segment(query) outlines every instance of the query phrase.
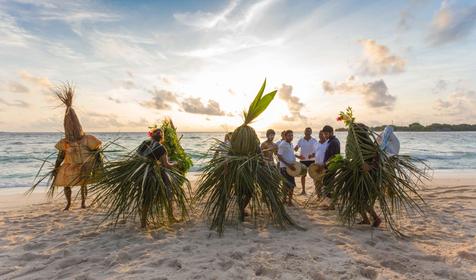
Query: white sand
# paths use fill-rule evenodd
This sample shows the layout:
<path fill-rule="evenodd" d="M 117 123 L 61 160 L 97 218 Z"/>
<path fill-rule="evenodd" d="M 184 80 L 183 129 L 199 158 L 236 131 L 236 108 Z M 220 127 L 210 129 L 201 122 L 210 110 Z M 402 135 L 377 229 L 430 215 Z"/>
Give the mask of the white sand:
<path fill-rule="evenodd" d="M 336 220 L 334 212 L 297 207 L 289 211 L 308 231 L 289 230 L 281 231 L 271 226 L 256 228 L 250 223 L 227 227 L 224 237 L 220 238 L 215 233 L 208 230 L 206 222 L 195 214 L 188 223 L 175 225 L 173 229 L 141 231 L 134 223 L 121 225 L 114 231 L 97 225 L 102 216 L 91 210 L 79 210 L 78 200 L 69 213 L 61 211 L 64 203 L 62 199 L 52 202 L 45 202 L 43 193 L 37 193 L 27 199 L 22 196 L 24 189 L 0 189 L 0 279 L 476 279 L 476 174 L 472 171 L 459 173 L 449 172 L 438 174 L 423 194 L 428 203 L 427 216 L 403 221 L 405 231 L 411 236 L 407 239 L 398 239 L 385 229 L 372 230 L 365 225 L 350 229 L 342 226 Z M 303 202 L 303 197 L 297 196 L 298 200 Z M 299 182 L 296 193 L 300 190 Z"/>

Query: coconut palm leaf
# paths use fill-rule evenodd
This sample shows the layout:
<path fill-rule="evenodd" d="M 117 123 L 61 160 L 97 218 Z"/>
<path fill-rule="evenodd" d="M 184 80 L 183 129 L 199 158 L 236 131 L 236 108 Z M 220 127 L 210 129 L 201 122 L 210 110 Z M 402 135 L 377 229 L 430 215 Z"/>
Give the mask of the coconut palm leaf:
<path fill-rule="evenodd" d="M 340 220 L 350 226 L 354 224 L 358 214 L 367 211 L 377 202 L 385 221 L 391 231 L 399 236 L 404 236 L 397 225 L 400 217 L 409 212 L 423 213 L 421 206 L 424 202 L 418 191 L 418 184 L 427 178 L 426 168 L 422 169 L 417 166 L 417 162 L 426 167 L 425 163 L 414 159 L 408 156 L 389 156 L 379 148 L 374 135 L 368 127 L 355 122 L 350 107 L 346 113 L 341 112 L 341 117 L 345 120 L 348 127 L 348 132 L 346 148 L 346 158 L 339 156 L 334 157 L 328 164 L 328 169 L 324 177 L 325 191 L 331 194 L 332 200 L 336 204 Z"/>
<path fill-rule="evenodd" d="M 173 214 L 174 202 L 179 211 L 181 219 L 185 219 L 188 214 L 188 200 L 185 190 L 181 187 L 185 181 L 190 194 L 190 185 L 187 179 L 178 170 L 161 167 L 156 161 L 139 155 L 134 150 L 119 160 L 106 163 L 102 175 L 98 178 L 96 183 L 90 187 L 91 192 L 95 197 L 93 201 L 93 205 L 106 209 L 106 215 L 104 220 L 112 220 L 114 228 L 120 220 L 126 220 L 140 218 L 141 226 L 145 227 L 148 225 L 164 225 L 177 222 Z"/>
<path fill-rule="evenodd" d="M 261 214 L 266 213 L 268 218 L 275 224 L 282 228 L 288 225 L 296 225 L 286 212 L 282 200 L 284 195 L 281 178 L 278 169 L 271 167 L 265 163 L 260 150 L 260 141 L 254 129 L 248 125 L 264 111 L 275 97 L 276 91 L 263 95 L 266 84 L 266 79 L 250 105 L 248 111 L 244 113 L 244 123 L 233 131 L 230 144 L 217 140 L 209 150 L 213 157 L 201 170 L 203 174 L 199 180 L 195 200 L 204 202 L 204 213 L 210 219 L 210 228 L 216 230 L 221 235 L 227 222 L 244 220 L 244 208 L 248 204 L 251 211 L 251 217 L 255 219 Z"/>
<path fill-rule="evenodd" d="M 232 154 L 231 147 L 222 141 L 216 140 L 216 143 L 212 146 L 211 150 L 216 156 L 206 165 L 202 169 L 203 174 L 198 183 L 198 187 L 195 198 L 199 201 L 205 201 L 204 212 L 210 219 L 211 224 L 210 228 L 217 231 L 220 235 L 223 233 L 226 222 L 238 221 L 243 219 L 239 210 L 247 199 L 249 199 L 250 215 L 255 220 L 261 213 L 267 213 L 271 221 L 279 227 L 283 227 L 296 224 L 286 212 L 282 202 L 284 194 L 281 185 L 281 178 L 278 170 L 266 164 L 261 155 L 257 154 L 253 157 L 237 155 Z"/>

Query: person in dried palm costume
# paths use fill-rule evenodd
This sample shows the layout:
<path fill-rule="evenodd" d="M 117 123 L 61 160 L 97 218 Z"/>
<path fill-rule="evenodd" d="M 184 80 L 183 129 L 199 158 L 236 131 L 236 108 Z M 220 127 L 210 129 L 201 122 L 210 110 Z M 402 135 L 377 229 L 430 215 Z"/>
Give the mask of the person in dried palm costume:
<path fill-rule="evenodd" d="M 100 154 L 97 152 L 100 148 L 102 143 L 95 136 L 85 134 L 78 118 L 72 105 L 74 96 L 74 87 L 69 84 L 64 84 L 54 90 L 55 94 L 66 107 L 64 119 L 64 127 L 65 137 L 58 142 L 54 147 L 58 150 L 58 154 L 53 175 L 53 187 L 64 187 L 64 192 L 67 203 L 64 210 L 69 210 L 71 205 L 72 187 L 77 186 L 81 186 L 81 208 L 86 208 L 87 184 L 91 182 L 94 172 L 100 161 Z"/>

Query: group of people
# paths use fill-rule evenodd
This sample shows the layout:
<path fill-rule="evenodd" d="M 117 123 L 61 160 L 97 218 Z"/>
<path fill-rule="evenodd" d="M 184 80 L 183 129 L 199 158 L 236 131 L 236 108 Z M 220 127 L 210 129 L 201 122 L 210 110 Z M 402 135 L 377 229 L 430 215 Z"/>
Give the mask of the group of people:
<path fill-rule="evenodd" d="M 296 168 L 295 164 L 297 161 L 309 168 L 313 164 L 317 165 L 320 170 L 325 170 L 327 161 L 335 155 L 340 154 L 340 142 L 334 134 L 334 129 L 330 126 L 326 124 L 319 132 L 318 139 L 314 138 L 310 127 L 305 128 L 303 137 L 299 139 L 296 145 L 293 144 L 294 135 L 292 130 L 285 130 L 281 132 L 281 139 L 275 143 L 274 140 L 276 134 L 273 129 L 266 130 L 266 140 L 261 145 L 261 149 L 265 160 L 268 164 L 278 167 L 283 177 L 287 192 L 286 200 L 288 205 L 292 205 L 292 201 L 294 190 L 296 186 L 295 177 L 288 174 L 287 167 L 292 170 Z M 302 188 L 301 195 L 306 195 L 306 174 L 301 175 L 301 182 Z M 275 161 L 276 157 L 277 163 Z"/>
<path fill-rule="evenodd" d="M 403 207 L 418 207 L 418 201 L 413 200 L 409 194 L 418 195 L 416 191 L 418 181 L 411 178 L 425 177 L 425 170 L 420 169 L 411 157 L 398 157 L 400 146 L 391 126 L 387 126 L 381 135 L 376 135 L 369 127 L 355 121 L 350 107 L 339 115 L 338 121 L 343 120 L 348 129 L 345 158 L 341 154 L 340 142 L 331 126 L 325 125 L 314 139 L 311 127 L 305 128 L 303 137 L 293 144 L 294 136 L 292 129 L 282 131 L 280 140 L 275 142 L 276 131 L 269 129 L 266 133 L 266 140 L 260 144 L 257 134 L 248 124 L 270 103 L 266 100 L 276 92 L 269 93 L 263 98 L 260 91 L 245 116 L 245 123 L 225 136 L 225 146 L 221 141 L 214 148 L 215 154 L 204 169 L 195 194 L 200 201 L 204 201 L 207 214 L 211 220 L 211 227 L 222 233 L 225 221 L 236 206 L 240 209 L 240 220 L 244 220 L 246 207 L 251 204 L 252 216 L 257 214 L 256 207 L 264 206 L 261 210 L 271 212 L 273 221 L 280 226 L 297 225 L 286 212 L 284 205 L 293 206 L 293 195 L 296 184 L 295 178 L 300 176 L 302 188 L 301 195 L 306 195 L 306 181 L 307 169 L 314 183 L 317 196 L 328 200 L 327 210 L 336 209 L 340 219 L 351 225 L 359 214 L 363 220 L 358 224 L 370 224 L 377 228 L 382 221 L 374 209 L 376 202 L 380 203 L 380 212 L 392 231 L 400 233 L 391 215 Z M 184 154 L 183 148 L 178 144 L 179 140 L 172 125 L 173 131 L 154 127 L 148 132 L 149 139 L 143 142 L 136 151 L 114 161 L 103 164 L 102 159 L 103 148 L 101 141 L 92 135 L 85 134 L 72 106 L 74 89 L 67 83 L 54 92 L 66 107 L 64 119 L 65 136 L 55 146 L 58 151 L 57 159 L 51 174 L 52 183 L 50 190 L 63 186 L 66 199 L 65 211 L 71 208 L 72 186 L 81 186 L 81 207 L 86 209 L 87 185 L 92 184 L 90 188 L 99 204 L 107 209 L 108 217 L 116 217 L 115 225 L 119 218 L 140 216 L 141 226 L 145 227 L 150 223 L 162 224 L 166 218 L 170 224 L 175 221 L 174 208 L 179 209 L 182 217 L 187 215 L 187 198 L 183 187 L 188 181 L 185 176 L 187 169 L 179 170 L 178 166 L 183 160 L 175 158 L 171 161 L 169 156 L 177 155 L 177 147 L 164 147 L 169 143 L 176 143 Z M 388 208 L 385 199 L 391 200 L 398 208 Z M 267 102 L 259 105 L 261 98 Z"/>
<path fill-rule="evenodd" d="M 319 176 L 312 178 L 314 182 L 318 196 L 321 197 L 322 179 L 330 161 L 335 155 L 339 155 L 341 152 L 339 139 L 334 134 L 334 130 L 330 125 L 326 125 L 319 131 L 318 140 L 312 136 L 312 128 L 308 127 L 304 129 L 304 136 L 298 140 L 297 144 L 293 144 L 294 135 L 292 130 L 285 130 L 281 132 L 281 139 L 275 142 L 276 132 L 272 129 L 267 130 L 266 135 L 266 140 L 261 143 L 261 150 L 264 158 L 268 165 L 278 168 L 283 178 L 286 194 L 284 201 L 289 206 L 293 206 L 293 196 L 296 185 L 295 176 L 289 174 L 289 170 L 295 171 L 297 161 L 308 168 L 314 165 Z M 398 154 L 400 146 L 391 126 L 388 126 L 381 135 L 377 139 L 381 149 L 391 156 Z M 374 221 L 373 226 L 378 226 L 381 222 L 373 207 L 368 211 Z M 306 172 L 301 175 L 301 184 L 302 188 L 301 195 L 306 195 Z M 334 210 L 334 206 L 332 202 L 325 206 L 322 209 L 330 210 Z M 363 219 L 361 223 L 370 224 L 367 215 L 361 214 Z M 328 193 L 326 196 L 331 197 Z"/>

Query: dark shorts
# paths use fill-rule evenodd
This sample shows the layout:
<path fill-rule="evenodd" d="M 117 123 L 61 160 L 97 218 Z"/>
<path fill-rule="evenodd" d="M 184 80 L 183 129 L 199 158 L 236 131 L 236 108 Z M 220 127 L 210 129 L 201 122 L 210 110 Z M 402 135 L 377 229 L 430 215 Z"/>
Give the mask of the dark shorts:
<path fill-rule="evenodd" d="M 287 188 L 292 190 L 296 186 L 295 179 L 294 177 L 289 175 L 286 171 L 286 168 L 280 168 L 280 172 L 283 177 L 284 181 L 284 184 Z"/>
<path fill-rule="evenodd" d="M 308 167 L 316 161 L 313 160 L 307 160 L 303 161 L 301 161 L 299 162 L 303 164 L 307 167 Z"/>

